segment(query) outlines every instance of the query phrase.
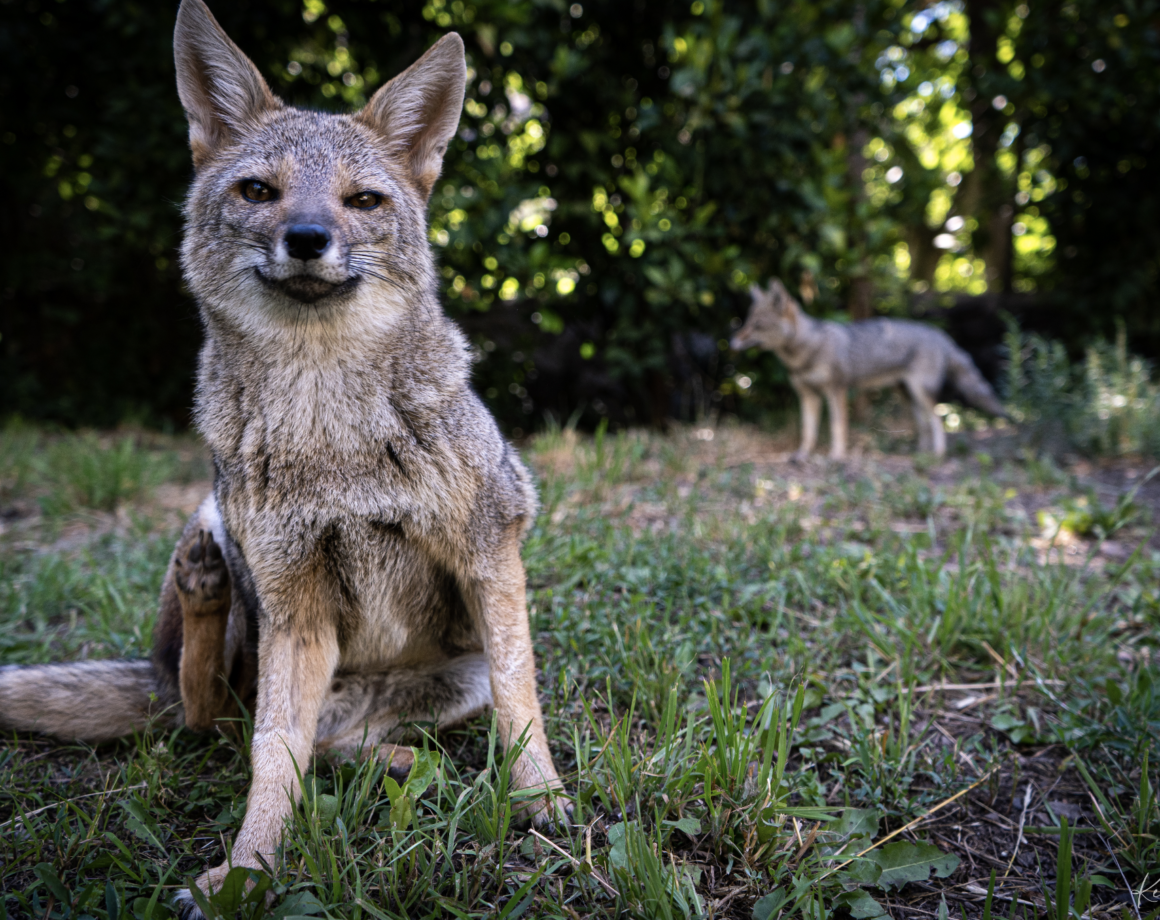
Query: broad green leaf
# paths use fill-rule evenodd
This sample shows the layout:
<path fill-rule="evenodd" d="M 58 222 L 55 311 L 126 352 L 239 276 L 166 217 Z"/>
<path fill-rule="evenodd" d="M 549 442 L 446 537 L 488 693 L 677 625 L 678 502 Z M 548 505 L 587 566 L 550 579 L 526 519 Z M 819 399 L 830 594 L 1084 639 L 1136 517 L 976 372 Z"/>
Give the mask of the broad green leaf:
<path fill-rule="evenodd" d="M 788 895 L 780 889 L 776 889 L 759 899 L 754 905 L 752 912 L 753 920 L 770 920 L 785 903 Z"/>
<path fill-rule="evenodd" d="M 105 894 L 105 904 L 108 920 L 121 920 L 122 912 L 122 904 L 118 892 L 111 881 L 106 881 Z"/>
<path fill-rule="evenodd" d="M 695 836 L 701 834 L 701 826 L 698 820 L 691 817 L 685 817 L 675 821 L 666 821 L 665 823 L 670 825 L 682 831 L 689 836 Z"/>
<path fill-rule="evenodd" d="M 404 790 L 416 799 L 422 796 L 436 776 L 441 756 L 436 752 L 411 748 L 415 760 L 403 786 Z"/>
<path fill-rule="evenodd" d="M 623 823 L 617 823 L 610 827 L 608 833 L 608 840 L 610 845 L 609 860 L 615 867 L 623 869 L 628 868 L 628 860 L 626 836 L 629 824 Z"/>
<path fill-rule="evenodd" d="M 960 861 L 957 855 L 944 853 L 931 844 L 915 844 L 899 841 L 870 852 L 865 858 L 873 860 L 883 869 L 877 884 L 886 891 L 893 887 L 901 887 L 909 881 L 927 881 L 932 871 L 937 878 L 946 878 L 956 869 Z"/>
<path fill-rule="evenodd" d="M 336 796 L 329 794 L 322 794 L 316 797 L 315 803 L 321 826 L 325 828 L 329 827 L 334 821 L 337 815 L 339 806 L 339 801 Z"/>
<path fill-rule="evenodd" d="M 837 822 L 824 828 L 827 832 L 838 834 L 844 838 L 864 836 L 872 839 L 878 833 L 879 823 L 879 812 L 875 809 L 844 808 Z"/>
<path fill-rule="evenodd" d="M 46 863 L 39 863 L 33 868 L 33 872 L 42 882 L 55 899 L 63 905 L 71 904 L 71 897 L 67 889 L 59 878 L 52 866 Z"/>
<path fill-rule="evenodd" d="M 384 776 L 383 785 L 385 791 L 391 803 L 397 801 L 403 794 L 402 789 L 396 781 L 389 776 Z"/>
<path fill-rule="evenodd" d="M 390 819 L 392 827 L 398 830 L 406 830 L 411 824 L 415 816 L 415 810 L 413 801 L 409 795 L 403 794 L 396 800 L 392 802 L 390 810 Z"/>
<path fill-rule="evenodd" d="M 270 920 L 292 920 L 296 917 L 307 916 L 322 913 L 325 909 L 321 902 L 312 893 L 299 891 L 288 895 L 273 911 L 270 916 Z"/>
<path fill-rule="evenodd" d="M 882 874 L 882 868 L 875 860 L 862 857 L 853 860 L 850 864 L 839 876 L 844 881 L 861 885 L 870 885 L 877 884 Z"/>
<path fill-rule="evenodd" d="M 163 853 L 167 852 L 162 839 L 162 833 L 155 820 L 148 812 L 138 798 L 130 798 L 120 803 L 127 813 L 126 824 L 129 828 L 138 838 L 162 851 Z"/>
<path fill-rule="evenodd" d="M 845 907 L 853 918 L 857 920 L 872 920 L 876 918 L 889 916 L 880 904 L 875 900 L 864 890 L 859 889 L 853 891 L 845 892 L 833 900 L 833 908 Z"/>

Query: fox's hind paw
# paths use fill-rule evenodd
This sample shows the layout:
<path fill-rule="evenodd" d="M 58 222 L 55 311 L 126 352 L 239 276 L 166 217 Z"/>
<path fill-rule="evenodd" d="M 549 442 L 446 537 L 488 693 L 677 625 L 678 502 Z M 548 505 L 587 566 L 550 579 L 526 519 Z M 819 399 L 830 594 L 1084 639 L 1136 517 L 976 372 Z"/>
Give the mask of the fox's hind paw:
<path fill-rule="evenodd" d="M 220 547 L 215 541 L 211 531 L 200 530 L 189 546 L 178 550 L 175 561 L 174 576 L 177 589 L 185 614 L 198 616 L 227 615 L 229 611 L 230 581 L 228 569 Z"/>

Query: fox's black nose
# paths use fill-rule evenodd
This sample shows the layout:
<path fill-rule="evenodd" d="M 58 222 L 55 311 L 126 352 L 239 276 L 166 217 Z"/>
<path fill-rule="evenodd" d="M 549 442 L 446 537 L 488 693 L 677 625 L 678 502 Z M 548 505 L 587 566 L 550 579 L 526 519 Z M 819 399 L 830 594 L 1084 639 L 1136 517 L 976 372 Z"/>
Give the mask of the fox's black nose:
<path fill-rule="evenodd" d="M 293 258 L 306 261 L 321 257 L 329 245 L 331 240 L 329 232 L 319 224 L 297 224 L 292 226 L 286 231 L 285 240 L 289 255 Z"/>

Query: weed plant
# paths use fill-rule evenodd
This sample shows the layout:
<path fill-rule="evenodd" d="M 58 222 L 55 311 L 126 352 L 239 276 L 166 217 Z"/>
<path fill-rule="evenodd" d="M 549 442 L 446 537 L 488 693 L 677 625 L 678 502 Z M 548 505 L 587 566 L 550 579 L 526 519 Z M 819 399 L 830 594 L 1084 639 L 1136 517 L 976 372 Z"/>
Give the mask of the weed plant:
<path fill-rule="evenodd" d="M 1026 469 L 955 461 L 954 474 L 919 474 L 906 464 L 786 467 L 764 461 L 765 444 L 752 429 L 717 428 L 712 441 L 681 428 L 666 436 L 601 429 L 593 439 L 556 426 L 526 451 L 541 480 L 542 512 L 526 543 L 530 612 L 549 739 L 573 803 L 572 826 L 542 833 L 520 827 L 510 787 L 511 752 L 501 752 L 489 719 L 433 736 L 415 725 L 416 767 L 399 785 L 376 759 L 303 765 L 303 795 L 270 873 L 235 870 L 227 887 L 202 903 L 207 916 L 257 917 L 757 917 L 979 916 L 1000 899 L 1064 917 L 1155 881 L 1157 696 L 1152 652 L 1160 635 L 1160 560 L 1138 518 L 1124 521 L 1116 537 L 1139 548 L 1129 559 L 1104 563 L 1097 534 L 1075 558 L 1045 557 L 1027 495 L 1060 507 L 1086 493 L 1082 483 L 1031 484 Z M 155 731 L 96 748 L 11 735 L 0 746 L 0 901 L 9 917 L 168 918 L 172 894 L 206 866 L 223 860 L 242 820 L 249 773 L 244 738 Z M 147 653 L 157 591 L 177 525 L 138 498 L 133 528 L 61 543 L 0 540 L 0 653 L 4 664 Z M 1062 787 L 1085 808 L 1078 831 L 985 837 L 997 827 L 1051 828 Z M 29 469 L 50 468 L 53 440 L 33 432 Z"/>
<path fill-rule="evenodd" d="M 1018 419 L 1028 428 L 1034 446 L 1067 447 L 1092 456 L 1119 456 L 1141 454 L 1160 458 L 1160 384 L 1154 383 L 1151 365 L 1141 357 L 1128 352 L 1125 332 L 1122 326 L 1114 343 L 1096 341 L 1088 348 L 1083 365 L 1072 365 L 1062 344 L 1024 333 L 1012 326 L 1007 335 L 1008 364 L 1006 393 Z"/>

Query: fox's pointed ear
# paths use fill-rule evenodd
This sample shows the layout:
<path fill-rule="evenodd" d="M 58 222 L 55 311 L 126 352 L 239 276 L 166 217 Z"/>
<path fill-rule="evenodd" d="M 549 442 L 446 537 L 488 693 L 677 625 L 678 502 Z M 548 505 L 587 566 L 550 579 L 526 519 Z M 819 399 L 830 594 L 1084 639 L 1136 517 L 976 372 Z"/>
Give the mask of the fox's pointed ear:
<path fill-rule="evenodd" d="M 179 97 L 186 112 L 190 128 L 190 144 L 195 168 L 199 168 L 258 119 L 263 112 L 282 105 L 272 93 L 255 66 L 226 34 L 202 0 L 182 0 L 178 11 L 174 37 L 174 48 Z"/>
<path fill-rule="evenodd" d="M 443 157 L 460 121 L 466 82 L 466 61 L 463 41 L 457 33 L 448 33 L 431 47 L 421 58 L 378 90 L 356 117 L 383 135 L 398 149 L 409 165 L 413 181 L 424 197 L 428 197 L 440 172 Z"/>

